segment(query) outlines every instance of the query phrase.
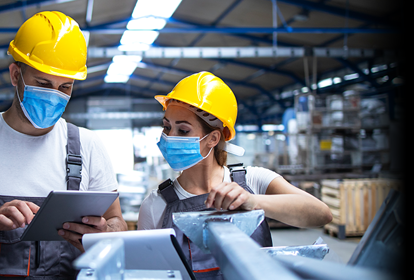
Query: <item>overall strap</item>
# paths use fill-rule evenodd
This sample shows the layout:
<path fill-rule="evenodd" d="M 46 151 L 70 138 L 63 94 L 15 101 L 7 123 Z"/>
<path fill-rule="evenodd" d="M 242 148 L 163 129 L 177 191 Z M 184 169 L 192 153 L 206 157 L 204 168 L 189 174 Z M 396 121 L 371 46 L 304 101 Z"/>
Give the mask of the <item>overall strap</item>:
<path fill-rule="evenodd" d="M 67 123 L 67 127 L 68 137 L 67 143 L 66 170 L 67 174 L 66 178 L 67 184 L 67 190 L 79 190 L 80 187 L 82 166 L 82 159 L 80 151 L 80 143 L 79 128 L 71 123 Z"/>
<path fill-rule="evenodd" d="M 247 187 L 246 178 L 246 174 L 247 172 L 244 166 L 243 167 L 243 163 L 236 163 L 238 164 L 234 164 L 228 165 L 228 167 L 230 172 L 230 176 L 232 181 L 235 182 L 246 190 L 250 192 L 250 193 L 254 193 L 253 192 L 248 185 Z"/>
<path fill-rule="evenodd" d="M 171 179 L 167 179 L 167 180 L 160 184 L 158 188 L 161 194 L 167 202 L 167 203 L 171 203 L 175 201 L 179 200 L 179 198 L 176 193 L 173 186 L 173 182 Z"/>

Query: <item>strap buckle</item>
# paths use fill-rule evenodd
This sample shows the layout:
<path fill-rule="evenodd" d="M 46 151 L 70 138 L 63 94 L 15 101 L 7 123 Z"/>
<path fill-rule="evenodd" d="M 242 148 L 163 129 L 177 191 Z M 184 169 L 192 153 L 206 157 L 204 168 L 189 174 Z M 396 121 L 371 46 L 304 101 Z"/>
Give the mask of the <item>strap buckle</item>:
<path fill-rule="evenodd" d="M 230 175 L 233 181 L 233 173 L 236 172 L 244 172 L 244 176 L 247 172 L 247 171 L 245 167 L 244 168 L 243 163 L 239 163 L 235 164 L 231 164 L 226 167 L 228 167 L 230 171 Z"/>
<path fill-rule="evenodd" d="M 173 182 L 170 178 L 168 179 L 159 185 L 159 190 L 161 191 L 165 189 L 167 187 L 174 184 L 173 183 Z"/>
<path fill-rule="evenodd" d="M 82 168 L 82 158 L 80 155 L 68 154 L 67 155 L 66 159 L 67 165 L 67 177 L 71 177 L 82 178 L 81 174 Z"/>

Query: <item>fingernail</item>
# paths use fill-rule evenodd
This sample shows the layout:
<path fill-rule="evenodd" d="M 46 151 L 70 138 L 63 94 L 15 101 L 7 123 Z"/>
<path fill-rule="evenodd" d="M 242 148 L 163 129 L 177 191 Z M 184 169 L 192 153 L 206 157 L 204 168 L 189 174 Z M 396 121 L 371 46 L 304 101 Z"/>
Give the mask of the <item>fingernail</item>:
<path fill-rule="evenodd" d="M 84 217 L 82 220 L 83 223 L 87 223 L 88 222 L 88 218 Z"/>
<path fill-rule="evenodd" d="M 64 223 L 63 226 L 64 229 L 69 229 L 70 225 L 68 223 Z"/>
<path fill-rule="evenodd" d="M 229 207 L 229 210 L 233 210 L 234 208 L 233 204 L 232 206 Z"/>
<path fill-rule="evenodd" d="M 59 235 L 63 236 L 65 234 L 63 230 L 59 230 L 58 233 Z"/>
<path fill-rule="evenodd" d="M 21 226 L 21 228 L 24 228 L 25 227 L 25 223 L 22 223 Z"/>
<path fill-rule="evenodd" d="M 15 223 L 14 225 L 13 223 L 12 228 L 15 229 L 16 227 Z"/>

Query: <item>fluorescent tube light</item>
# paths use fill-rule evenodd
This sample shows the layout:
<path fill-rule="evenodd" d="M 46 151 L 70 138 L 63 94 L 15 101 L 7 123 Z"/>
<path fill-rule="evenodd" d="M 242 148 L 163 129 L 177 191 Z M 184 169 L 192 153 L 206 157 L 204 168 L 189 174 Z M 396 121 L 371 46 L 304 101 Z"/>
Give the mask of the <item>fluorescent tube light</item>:
<path fill-rule="evenodd" d="M 334 77 L 333 79 L 333 83 L 336 84 L 343 82 L 341 81 L 343 80 L 339 77 Z"/>
<path fill-rule="evenodd" d="M 120 43 L 123 45 L 142 44 L 142 43 L 147 44 L 152 44 L 158 36 L 159 32 L 155 31 L 135 31 L 125 30 L 121 38 Z"/>
<path fill-rule="evenodd" d="M 325 87 L 330 86 L 334 83 L 333 82 L 331 78 L 326 79 L 322 80 L 318 83 L 318 87 L 321 88 Z"/>
<path fill-rule="evenodd" d="M 124 75 L 120 75 L 112 74 L 110 75 L 106 75 L 104 79 L 105 83 L 127 83 L 129 79 L 129 76 Z"/>
<path fill-rule="evenodd" d="M 352 73 L 354 74 L 349 74 L 344 76 L 344 80 L 350 80 L 355 79 L 359 77 L 359 74 L 357 73 Z"/>
<path fill-rule="evenodd" d="M 137 18 L 141 17 L 150 16 L 150 15 L 160 17 L 167 18 L 171 17 L 181 2 L 181 0 L 139 0 L 136 5 L 133 11 L 132 16 L 133 18 Z"/>
<path fill-rule="evenodd" d="M 112 60 L 115 63 L 134 63 L 136 68 L 137 65 L 136 64 L 140 62 L 142 59 L 142 57 L 138 55 L 117 55 L 113 57 Z"/>
<path fill-rule="evenodd" d="M 145 18 L 134 19 L 129 21 L 126 27 L 128 29 L 163 29 L 166 24 L 166 20 L 161 18 L 149 17 Z"/>
<path fill-rule="evenodd" d="M 150 46 L 149 44 L 141 43 L 128 43 L 130 44 L 126 44 L 120 45 L 118 46 L 118 50 L 123 51 L 145 51 L 149 50 Z"/>
<path fill-rule="evenodd" d="M 114 74 L 115 75 L 127 75 L 127 76 L 131 75 L 134 71 L 136 67 L 136 63 L 132 62 L 113 62 L 109 67 L 107 71 L 107 74 L 110 75 Z"/>

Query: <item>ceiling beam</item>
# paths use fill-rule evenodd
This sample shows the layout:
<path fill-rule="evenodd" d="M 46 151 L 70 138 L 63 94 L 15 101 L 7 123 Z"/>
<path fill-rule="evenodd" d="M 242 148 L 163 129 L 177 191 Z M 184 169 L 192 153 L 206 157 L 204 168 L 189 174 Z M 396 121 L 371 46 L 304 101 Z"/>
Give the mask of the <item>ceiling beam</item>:
<path fill-rule="evenodd" d="M 358 20 L 366 23 L 393 26 L 392 22 L 385 17 L 378 17 L 368 14 L 343 8 L 327 5 L 320 1 L 316 2 L 313 2 L 305 0 L 277 0 L 280 2 L 290 5 L 296 6 L 310 10 L 317 11 L 330 14 L 337 16 L 344 17 L 355 20 Z"/>
<path fill-rule="evenodd" d="M 8 4 L 0 6 L 0 13 L 12 12 L 12 11 L 25 9 L 35 7 L 40 8 L 43 6 L 47 6 L 53 4 L 57 4 L 74 1 L 75 0 L 31 0 L 29 1 L 16 1 L 13 3 Z"/>
<path fill-rule="evenodd" d="M 109 34 L 123 34 L 125 30 L 132 31 L 155 31 L 161 33 L 176 33 L 180 34 L 195 33 L 208 33 L 231 34 L 271 34 L 275 32 L 279 33 L 296 34 L 384 34 L 397 33 L 397 29 L 387 28 L 341 28 L 319 27 L 298 27 L 294 28 L 286 27 L 211 27 L 198 27 L 184 28 L 166 27 L 162 29 L 137 29 L 115 28 L 107 28 L 87 27 L 82 29 L 82 31 L 89 31 L 90 33 Z M 0 33 L 7 34 L 12 34 L 17 33 L 18 28 L 14 27 L 0 27 Z"/>

